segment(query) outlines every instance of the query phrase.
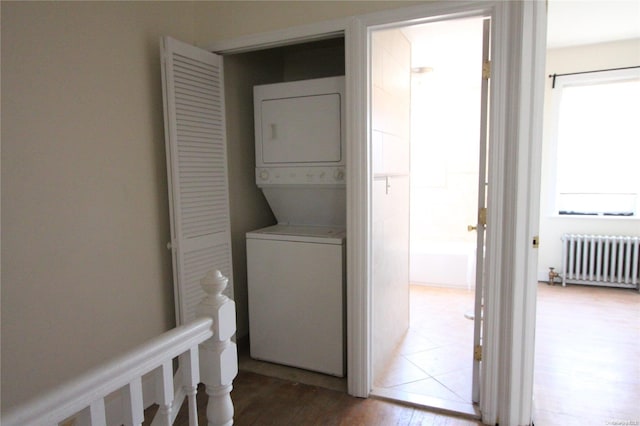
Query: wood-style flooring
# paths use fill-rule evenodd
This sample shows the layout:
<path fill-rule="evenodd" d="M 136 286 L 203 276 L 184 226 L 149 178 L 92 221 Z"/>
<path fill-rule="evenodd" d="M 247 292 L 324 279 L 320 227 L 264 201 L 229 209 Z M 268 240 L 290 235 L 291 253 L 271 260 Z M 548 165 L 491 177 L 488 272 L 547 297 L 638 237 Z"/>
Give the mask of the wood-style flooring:
<path fill-rule="evenodd" d="M 542 283 L 538 285 L 534 386 L 534 419 L 536 426 L 581 426 L 615 424 L 640 425 L 640 293 L 636 290 L 575 285 L 551 286 Z"/>
<path fill-rule="evenodd" d="M 481 425 L 481 423 L 435 413 L 417 408 L 371 398 L 365 399 L 352 397 L 343 392 L 262 375 L 240 370 L 234 382 L 232 396 L 235 410 L 234 426 L 278 426 L 282 425 L 305 426 L 357 425 L 366 426 L 411 425 L 471 426 Z M 198 403 L 199 425 L 206 425 L 206 409 L 207 397 L 202 386 L 198 391 Z M 186 404 L 184 404 L 173 425 L 178 426 L 189 426 Z M 147 409 L 145 425 L 149 425 L 157 406 Z"/>
<path fill-rule="evenodd" d="M 402 425 L 479 425 L 476 422 L 440 415 L 420 409 L 375 399 L 364 399 L 352 397 L 343 392 L 323 388 L 246 372 L 241 372 L 234 382 L 234 391 L 232 395 L 235 408 L 235 425 L 242 425 Z"/>
<path fill-rule="evenodd" d="M 640 301 L 640 293 L 630 290 L 580 286 L 550 286 L 542 282 L 538 287 L 534 392 L 534 421 L 536 426 L 573 426 L 615 424 L 640 424 Z M 233 399 L 236 425 L 478 425 L 476 421 L 444 415 L 405 405 L 372 398 L 362 399 L 347 396 L 345 380 L 252 360 L 246 352 L 240 351 L 240 371 L 234 382 Z M 439 302 L 453 306 L 461 319 L 471 302 L 466 292 L 455 302 L 455 292 L 439 289 L 434 292 L 451 300 Z M 430 379 L 408 377 L 412 392 L 419 392 L 421 383 L 432 383 Z M 199 390 L 200 424 L 205 424 L 206 394 Z M 429 374 L 452 391 L 467 398 L 444 380 L 446 375 L 438 376 L 437 371 Z M 439 329 L 446 334 L 440 337 L 431 331 L 428 337 L 432 343 L 441 339 L 451 339 L 451 331 Z M 176 425 L 189 425 L 185 411 L 176 420 Z M 464 360 L 468 359 L 467 351 L 449 351 L 452 357 L 458 352 Z M 403 346 L 403 352 L 416 353 L 413 344 Z M 461 386 L 470 387 L 470 375 L 465 374 Z M 410 356 L 404 356 L 418 367 L 422 365 Z M 387 383 L 392 387 L 404 388 L 409 385 Z M 439 368 L 434 359 L 429 368 Z M 449 366 L 454 360 L 444 358 Z M 442 345 L 454 343 L 442 340 Z"/>

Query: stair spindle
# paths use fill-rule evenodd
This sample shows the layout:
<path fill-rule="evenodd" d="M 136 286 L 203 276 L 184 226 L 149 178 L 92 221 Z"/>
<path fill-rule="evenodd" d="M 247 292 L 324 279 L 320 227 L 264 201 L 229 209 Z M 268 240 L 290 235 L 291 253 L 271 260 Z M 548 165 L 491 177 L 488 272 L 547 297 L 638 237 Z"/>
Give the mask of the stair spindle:
<path fill-rule="evenodd" d="M 185 353 L 181 355 L 180 362 L 181 368 L 183 368 L 183 379 L 188 401 L 189 415 L 189 426 L 198 426 L 197 399 L 196 401 L 197 387 L 200 379 L 199 360 L 199 350 L 197 345 Z"/>
<path fill-rule="evenodd" d="M 90 416 L 90 422 L 91 426 L 106 426 L 106 418 L 105 403 L 103 398 L 100 399 L 91 403 L 89 408 Z"/>
<path fill-rule="evenodd" d="M 132 380 L 129 385 L 124 388 L 123 410 L 125 425 L 131 425 L 132 426 L 141 425 L 144 419 L 143 397 L 141 377 L 138 377 Z"/>
<path fill-rule="evenodd" d="M 160 420 L 160 425 L 169 426 L 172 424 L 172 408 L 174 397 L 174 391 L 173 374 L 172 361 L 170 360 L 164 362 L 160 368 L 160 380 L 157 391 L 159 408 L 157 414 Z"/>

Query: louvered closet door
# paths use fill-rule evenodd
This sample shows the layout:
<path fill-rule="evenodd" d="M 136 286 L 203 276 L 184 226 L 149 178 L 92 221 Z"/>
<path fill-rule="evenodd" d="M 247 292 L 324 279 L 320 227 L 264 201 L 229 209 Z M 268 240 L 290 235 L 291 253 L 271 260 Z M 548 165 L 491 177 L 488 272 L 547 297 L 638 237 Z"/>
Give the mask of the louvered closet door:
<path fill-rule="evenodd" d="M 166 146 L 169 188 L 174 280 L 177 322 L 183 324 L 195 318 L 195 308 L 204 295 L 200 287 L 200 280 L 209 269 L 218 269 L 231 280 L 224 294 L 233 299 L 233 289 L 226 149 L 222 58 L 213 54 L 165 36 L 162 40 L 162 63 Z"/>

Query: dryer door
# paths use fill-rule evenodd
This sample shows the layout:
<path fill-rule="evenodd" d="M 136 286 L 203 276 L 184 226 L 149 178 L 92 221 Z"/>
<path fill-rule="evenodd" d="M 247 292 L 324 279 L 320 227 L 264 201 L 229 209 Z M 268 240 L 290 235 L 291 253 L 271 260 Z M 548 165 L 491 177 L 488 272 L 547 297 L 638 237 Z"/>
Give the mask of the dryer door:
<path fill-rule="evenodd" d="M 302 166 L 325 167 L 341 166 L 345 165 L 344 128 L 344 76 L 322 78 L 254 86 L 254 108 L 256 147 L 256 167 L 283 167 Z"/>
<path fill-rule="evenodd" d="M 335 93 L 321 95 L 262 100 L 261 105 L 262 159 L 265 164 L 336 162 L 341 161 L 340 95 Z"/>

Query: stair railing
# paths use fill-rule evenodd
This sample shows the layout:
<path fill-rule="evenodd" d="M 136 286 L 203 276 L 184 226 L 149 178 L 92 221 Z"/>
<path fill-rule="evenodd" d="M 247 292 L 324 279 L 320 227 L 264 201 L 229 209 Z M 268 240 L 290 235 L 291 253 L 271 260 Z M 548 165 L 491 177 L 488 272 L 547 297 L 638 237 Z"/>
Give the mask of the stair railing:
<path fill-rule="evenodd" d="M 229 281 L 218 271 L 211 271 L 200 281 L 206 295 L 197 307 L 197 319 L 185 325 L 177 327 L 147 342 L 135 349 L 49 392 L 45 395 L 20 406 L 3 416 L 0 423 L 4 426 L 55 425 L 59 423 L 98 426 L 105 426 L 113 424 L 138 425 L 143 424 L 144 416 L 142 377 L 150 373 L 156 373 L 156 389 L 155 400 L 159 406 L 152 425 L 172 425 L 186 395 L 188 401 L 190 426 L 197 425 L 197 412 L 196 395 L 198 382 L 203 382 L 208 396 L 207 417 L 208 425 L 232 425 L 234 410 L 230 395 L 233 380 L 237 373 L 237 347 L 230 339 L 235 332 L 235 303 L 221 293 Z M 122 407 L 116 413 L 117 418 L 107 419 L 105 397 L 121 390 Z M 177 357 L 179 366 L 174 378 L 173 361 Z"/>

